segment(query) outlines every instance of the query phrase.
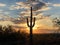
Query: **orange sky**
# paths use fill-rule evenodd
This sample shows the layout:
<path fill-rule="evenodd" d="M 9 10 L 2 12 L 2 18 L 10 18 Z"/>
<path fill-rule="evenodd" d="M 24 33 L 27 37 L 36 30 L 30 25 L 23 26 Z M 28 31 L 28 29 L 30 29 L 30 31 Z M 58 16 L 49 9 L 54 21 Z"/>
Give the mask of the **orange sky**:
<path fill-rule="evenodd" d="M 53 27 L 53 26 L 52 22 L 50 18 L 44 18 L 46 19 L 36 20 L 36 23 L 34 27 L 33 28 L 33 33 L 50 33 L 55 32 L 53 31 L 59 28 Z M 26 23 L 27 22 L 19 24 L 14 24 L 13 22 L 7 21 L 2 22 L 4 21 L 0 21 L 0 24 L 5 25 L 13 25 L 19 27 L 19 28 L 14 27 L 16 28 L 14 29 L 23 30 L 21 31 L 29 33 L 29 28 Z"/>

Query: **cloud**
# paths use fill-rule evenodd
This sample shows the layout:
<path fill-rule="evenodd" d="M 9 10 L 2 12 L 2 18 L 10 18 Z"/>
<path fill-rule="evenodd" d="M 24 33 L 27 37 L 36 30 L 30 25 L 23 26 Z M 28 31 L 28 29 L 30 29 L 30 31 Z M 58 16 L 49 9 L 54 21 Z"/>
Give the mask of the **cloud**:
<path fill-rule="evenodd" d="M 35 5 L 32 5 L 34 11 L 36 11 L 42 8 L 42 7 L 46 6 L 45 3 L 41 2 L 37 2 L 39 3 Z"/>
<path fill-rule="evenodd" d="M 16 2 L 17 5 L 23 6 L 27 5 L 26 6 L 30 4 L 27 2 Z"/>
<path fill-rule="evenodd" d="M 13 25 L 15 24 L 11 21 L 0 21 L 0 25 L 6 26 L 9 25 Z"/>
<path fill-rule="evenodd" d="M 16 10 L 21 9 L 30 9 L 31 5 L 33 7 L 33 11 L 34 9 L 35 11 L 40 9 L 44 6 L 46 6 L 46 4 L 42 2 L 39 2 L 35 1 L 31 2 L 27 1 L 28 2 L 16 2 L 16 5 L 11 5 L 10 8 L 12 10 L 14 10 L 18 9 Z"/>
<path fill-rule="evenodd" d="M 21 12 L 20 11 L 20 16 L 26 17 L 24 16 L 28 17 L 30 14 L 30 10 L 26 10 Z"/>
<path fill-rule="evenodd" d="M 0 10 L 0 14 L 2 14 L 6 15 L 10 14 L 10 12 L 2 10 L 1 8 Z"/>
<path fill-rule="evenodd" d="M 20 6 L 12 5 L 8 8 L 11 10 L 15 10 L 18 9 L 16 10 L 20 9 Z"/>
<path fill-rule="evenodd" d="M 58 7 L 60 7 L 60 4 L 53 4 L 53 6 Z"/>
<path fill-rule="evenodd" d="M 0 14 L 0 21 L 13 21 L 15 19 L 11 17 L 12 16 Z"/>
<path fill-rule="evenodd" d="M 25 24 L 26 22 L 25 18 L 26 19 L 27 18 L 20 17 L 22 18 L 19 17 L 14 20 L 12 21 L 16 24 Z"/>
<path fill-rule="evenodd" d="M 11 17 L 12 16 L 0 14 L 0 25 L 6 26 L 9 25 L 16 25 L 15 22 L 12 22 L 16 19 Z"/>
<path fill-rule="evenodd" d="M 20 13 L 20 15 L 24 16 L 22 15 L 27 16 L 31 15 L 30 14 L 30 8 L 32 5 L 33 9 L 33 13 L 40 12 L 41 11 L 45 11 L 51 9 L 50 7 L 47 7 L 45 3 L 38 1 L 40 2 L 33 0 L 35 1 L 31 2 L 29 1 L 33 1 L 32 0 L 25 2 L 17 2 L 15 3 L 19 6 L 16 6 L 21 8 L 18 9 L 26 9 L 26 12 L 25 10 Z M 18 8 L 16 8 L 16 9 L 17 9 Z M 28 13 L 27 14 L 27 12 L 28 12 Z"/>
<path fill-rule="evenodd" d="M 24 2 L 16 2 L 16 5 L 11 5 L 9 9 L 11 10 L 15 10 L 24 9 L 29 9 L 30 5 L 28 3 Z"/>
<path fill-rule="evenodd" d="M 2 7 L 6 6 L 6 4 L 0 3 L 0 7 Z"/>
<path fill-rule="evenodd" d="M 45 18 L 37 20 L 36 21 L 36 25 L 38 25 L 39 27 L 44 26 L 42 27 L 46 26 L 46 29 L 48 26 L 48 28 L 52 26 L 52 20 L 49 18 Z M 39 24 L 40 24 L 41 25 L 39 25 Z"/>
<path fill-rule="evenodd" d="M 0 9 L 0 13 L 3 13 L 3 10 Z"/>
<path fill-rule="evenodd" d="M 44 7 L 36 11 L 33 11 L 33 17 L 37 17 L 37 16 L 39 17 L 44 14 L 41 12 L 51 9 L 50 7 Z M 29 17 L 30 16 L 30 13 L 31 13 L 30 10 L 27 10 L 20 12 L 20 16 L 23 16 L 23 17 Z M 39 16 L 38 15 L 39 15 Z"/>
<path fill-rule="evenodd" d="M 9 12 L 4 12 L 5 15 L 9 15 L 11 13 Z"/>
<path fill-rule="evenodd" d="M 0 10 L 1 13 L 3 10 Z"/>
<path fill-rule="evenodd" d="M 50 10 L 52 8 L 50 7 L 43 7 L 40 9 L 36 11 L 43 11 Z"/>

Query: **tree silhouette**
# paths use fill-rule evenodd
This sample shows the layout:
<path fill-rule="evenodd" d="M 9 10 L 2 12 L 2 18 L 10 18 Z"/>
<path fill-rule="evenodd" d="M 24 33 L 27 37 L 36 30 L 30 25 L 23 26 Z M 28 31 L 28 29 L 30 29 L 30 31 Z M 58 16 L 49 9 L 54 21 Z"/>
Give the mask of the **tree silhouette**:
<path fill-rule="evenodd" d="M 59 33 L 60 29 L 60 21 L 57 17 L 55 18 L 54 18 L 52 22 L 53 22 L 54 27 L 58 27 L 57 33 Z"/>

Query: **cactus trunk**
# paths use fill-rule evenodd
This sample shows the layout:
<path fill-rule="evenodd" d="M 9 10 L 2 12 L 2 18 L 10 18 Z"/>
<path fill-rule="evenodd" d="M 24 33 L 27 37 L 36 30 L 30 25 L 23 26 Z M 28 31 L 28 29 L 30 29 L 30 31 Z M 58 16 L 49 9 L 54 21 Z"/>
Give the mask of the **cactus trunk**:
<path fill-rule="evenodd" d="M 30 45 L 33 45 L 33 39 L 32 28 L 33 28 L 32 25 L 32 6 L 31 8 L 31 12 L 30 23 Z"/>

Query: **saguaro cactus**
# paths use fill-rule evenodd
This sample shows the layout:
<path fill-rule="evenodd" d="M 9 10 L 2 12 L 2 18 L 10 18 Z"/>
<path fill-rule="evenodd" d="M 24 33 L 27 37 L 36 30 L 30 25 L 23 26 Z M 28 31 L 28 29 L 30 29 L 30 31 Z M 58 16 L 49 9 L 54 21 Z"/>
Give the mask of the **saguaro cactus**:
<path fill-rule="evenodd" d="M 28 17 L 27 20 L 27 25 L 30 29 L 30 45 L 33 45 L 33 38 L 32 40 L 33 36 L 32 31 L 35 24 L 35 16 L 33 19 L 32 14 L 32 8 L 31 6 L 31 11 L 30 22 L 29 21 Z M 29 23 L 30 23 L 30 24 L 29 25 Z"/>

